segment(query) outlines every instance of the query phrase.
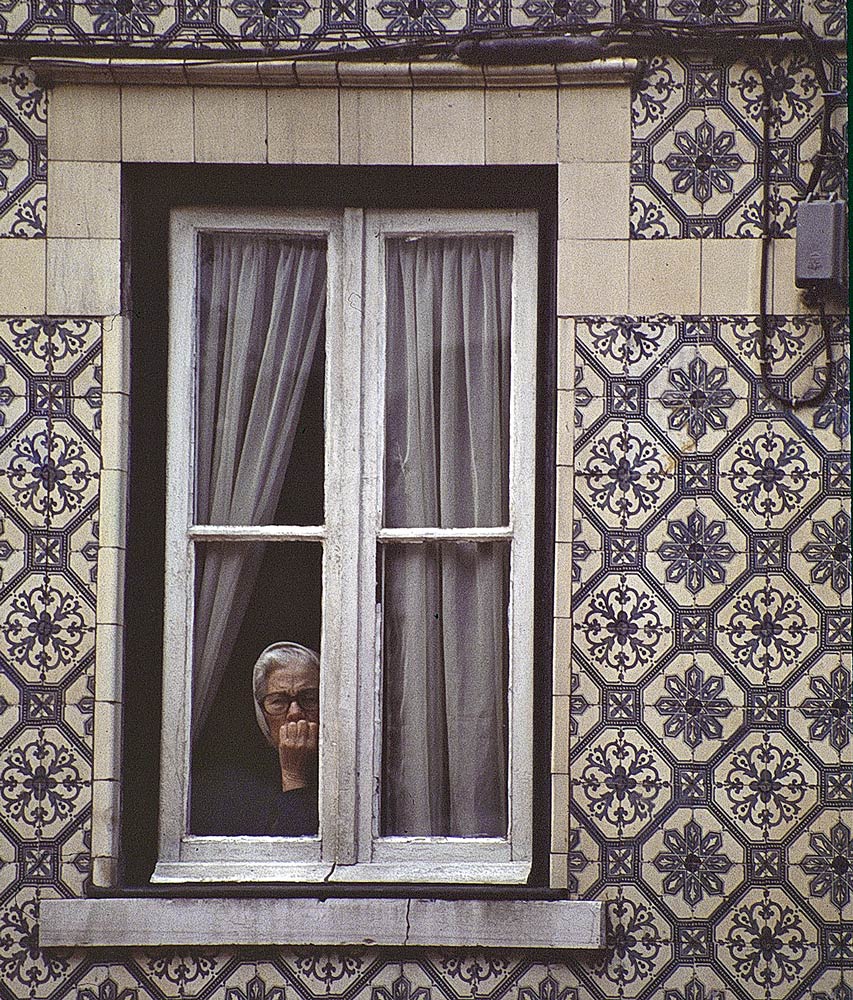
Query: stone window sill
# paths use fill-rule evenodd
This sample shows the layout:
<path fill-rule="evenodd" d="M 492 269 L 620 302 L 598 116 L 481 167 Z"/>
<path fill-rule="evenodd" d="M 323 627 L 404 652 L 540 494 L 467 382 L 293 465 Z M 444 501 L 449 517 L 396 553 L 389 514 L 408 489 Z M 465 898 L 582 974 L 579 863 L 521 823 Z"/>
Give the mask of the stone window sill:
<path fill-rule="evenodd" d="M 238 898 L 224 899 L 103 898 L 99 899 L 54 899 L 41 901 L 40 947 L 266 946 L 312 945 L 419 946 L 573 949 L 598 949 L 604 946 L 604 903 L 597 901 L 377 899 Z"/>

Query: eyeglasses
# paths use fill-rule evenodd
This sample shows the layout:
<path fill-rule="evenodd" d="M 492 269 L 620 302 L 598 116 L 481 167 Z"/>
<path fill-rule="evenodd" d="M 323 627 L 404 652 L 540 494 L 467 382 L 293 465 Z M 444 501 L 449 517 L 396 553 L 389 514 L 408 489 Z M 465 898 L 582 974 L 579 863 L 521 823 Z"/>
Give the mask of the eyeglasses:
<path fill-rule="evenodd" d="M 315 712 L 319 707 L 319 690 L 314 688 L 300 690 L 292 695 L 285 692 L 274 692 L 267 695 L 260 701 L 263 709 L 269 716 L 277 716 L 286 715 L 293 701 L 296 701 L 303 712 Z"/>

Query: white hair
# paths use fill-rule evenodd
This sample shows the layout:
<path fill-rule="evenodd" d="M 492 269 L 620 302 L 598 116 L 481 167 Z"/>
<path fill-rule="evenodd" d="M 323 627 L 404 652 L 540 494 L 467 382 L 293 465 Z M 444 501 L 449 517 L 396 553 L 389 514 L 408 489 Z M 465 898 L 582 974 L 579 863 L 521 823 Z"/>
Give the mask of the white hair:
<path fill-rule="evenodd" d="M 276 642 L 266 647 L 255 662 L 252 673 L 252 687 L 256 718 L 259 726 L 267 741 L 271 741 L 271 734 L 261 704 L 266 693 L 268 677 L 272 671 L 291 662 L 300 662 L 313 667 L 319 671 L 320 665 L 318 654 L 313 650 L 297 643 L 287 642 Z"/>

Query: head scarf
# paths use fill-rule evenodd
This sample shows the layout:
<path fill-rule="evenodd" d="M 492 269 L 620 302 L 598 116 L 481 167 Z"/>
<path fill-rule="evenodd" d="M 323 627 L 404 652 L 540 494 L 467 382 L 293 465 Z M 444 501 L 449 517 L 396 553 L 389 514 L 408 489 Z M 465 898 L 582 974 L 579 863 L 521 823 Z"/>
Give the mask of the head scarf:
<path fill-rule="evenodd" d="M 256 717 L 259 727 L 267 741 L 271 741 L 271 734 L 261 704 L 265 693 L 267 678 L 271 669 L 281 666 L 293 659 L 311 664 L 319 671 L 320 665 L 318 653 L 298 643 L 286 642 L 276 642 L 266 647 L 255 662 L 252 673 L 252 689 Z"/>

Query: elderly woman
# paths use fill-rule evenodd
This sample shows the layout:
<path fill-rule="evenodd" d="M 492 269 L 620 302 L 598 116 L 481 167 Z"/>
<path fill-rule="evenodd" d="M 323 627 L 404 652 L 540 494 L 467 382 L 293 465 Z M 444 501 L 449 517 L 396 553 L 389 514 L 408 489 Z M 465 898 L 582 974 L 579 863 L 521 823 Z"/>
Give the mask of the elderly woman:
<path fill-rule="evenodd" d="M 257 774 L 227 768 L 220 772 L 215 783 L 204 795 L 194 798 L 192 818 L 193 833 L 204 835 L 307 836 L 318 832 L 317 771 L 319 736 L 319 659 L 315 652 L 296 643 L 277 642 L 263 650 L 253 667 L 252 680 L 255 712 L 259 727 L 269 745 L 277 750 L 280 787 L 262 780 Z"/>
<path fill-rule="evenodd" d="M 270 645 L 262 652 L 253 669 L 253 691 L 259 727 L 270 745 L 278 749 L 283 793 L 306 788 L 314 771 L 318 750 L 319 718 L 319 660 L 316 653 L 299 644 L 282 642 Z"/>

